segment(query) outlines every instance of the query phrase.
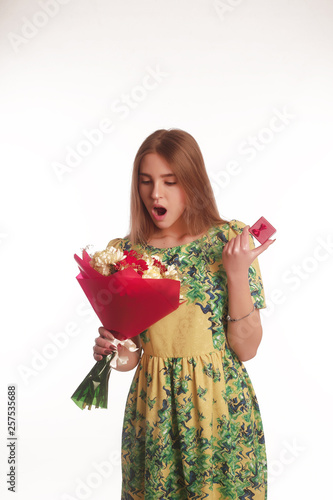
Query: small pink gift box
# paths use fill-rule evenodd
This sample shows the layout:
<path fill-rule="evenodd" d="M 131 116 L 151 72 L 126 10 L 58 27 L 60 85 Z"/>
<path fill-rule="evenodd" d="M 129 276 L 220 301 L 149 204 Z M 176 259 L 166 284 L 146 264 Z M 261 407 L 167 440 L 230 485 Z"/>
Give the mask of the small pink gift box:
<path fill-rule="evenodd" d="M 249 232 L 262 244 L 266 242 L 276 231 L 276 229 L 263 217 L 261 217 L 253 226 L 249 228 Z"/>

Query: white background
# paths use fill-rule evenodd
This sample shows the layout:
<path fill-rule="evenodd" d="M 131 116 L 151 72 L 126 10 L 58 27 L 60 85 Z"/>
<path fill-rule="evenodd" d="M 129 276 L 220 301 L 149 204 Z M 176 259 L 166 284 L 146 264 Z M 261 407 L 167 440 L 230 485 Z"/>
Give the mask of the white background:
<path fill-rule="evenodd" d="M 220 0 L 153 0 L 133 1 L 82 0 L 0 1 L 1 62 L 1 189 L 0 236 L 1 281 L 1 409 L 0 490 L 2 498 L 12 498 L 6 487 L 7 461 L 7 383 L 17 383 L 17 499 L 52 500 L 120 498 L 121 480 L 120 457 L 122 420 L 126 397 L 134 372 L 111 373 L 109 410 L 81 411 L 69 398 L 95 362 L 91 353 L 99 324 L 75 278 L 79 271 L 72 256 L 89 243 L 102 250 L 112 238 L 125 236 L 128 232 L 130 179 L 135 153 L 144 139 L 157 128 L 182 128 L 194 136 L 202 150 L 222 217 L 252 224 L 263 214 L 277 229 L 276 242 L 259 257 L 268 307 L 261 314 L 265 334 L 256 357 L 246 364 L 260 404 L 267 446 L 269 478 L 269 500 L 328 498 L 331 480 L 331 367 L 333 238 L 331 188 L 333 105 L 332 29 L 333 5 L 329 0 Z M 89 146 L 87 135 L 107 120 L 111 129 Z M 77 152 L 75 165 L 67 163 L 72 150 Z"/>

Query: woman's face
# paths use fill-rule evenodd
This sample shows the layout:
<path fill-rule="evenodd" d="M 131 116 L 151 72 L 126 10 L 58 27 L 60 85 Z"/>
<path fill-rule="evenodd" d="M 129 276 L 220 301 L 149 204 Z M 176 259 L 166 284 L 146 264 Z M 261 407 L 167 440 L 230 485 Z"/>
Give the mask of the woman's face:
<path fill-rule="evenodd" d="M 169 228 L 183 230 L 183 222 L 181 217 L 184 211 L 186 204 L 186 197 L 185 192 L 179 184 L 177 179 L 167 161 L 156 153 L 149 153 L 142 158 L 139 173 L 139 193 L 142 200 L 155 225 L 162 231 Z"/>

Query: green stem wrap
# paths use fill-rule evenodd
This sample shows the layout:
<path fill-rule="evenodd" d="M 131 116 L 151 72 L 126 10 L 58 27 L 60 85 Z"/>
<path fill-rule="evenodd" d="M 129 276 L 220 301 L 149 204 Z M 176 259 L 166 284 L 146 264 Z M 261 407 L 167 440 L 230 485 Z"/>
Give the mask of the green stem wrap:
<path fill-rule="evenodd" d="M 82 410 L 87 407 L 90 411 L 92 405 L 98 408 L 102 408 L 107 409 L 108 393 L 108 383 L 111 370 L 111 362 L 116 353 L 114 352 L 102 358 L 104 359 L 97 362 L 92 369 L 78 387 L 71 397 L 71 398 Z"/>

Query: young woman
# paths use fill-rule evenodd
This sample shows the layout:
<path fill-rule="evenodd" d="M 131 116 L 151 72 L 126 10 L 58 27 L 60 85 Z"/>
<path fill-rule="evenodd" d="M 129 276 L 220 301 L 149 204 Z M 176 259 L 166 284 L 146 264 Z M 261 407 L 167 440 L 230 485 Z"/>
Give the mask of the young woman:
<path fill-rule="evenodd" d="M 107 244 L 125 250 L 145 251 L 160 256 L 166 265 L 175 264 L 181 281 L 181 293 L 187 302 L 133 339 L 140 349 L 132 353 L 121 347 L 130 360 L 117 368 L 122 371 L 136 368 L 126 403 L 122 439 L 122 500 L 155 499 L 267 500 L 267 475 L 264 433 L 258 403 L 249 377 L 243 363 L 255 356 L 262 337 L 259 308 L 267 307 L 257 257 L 275 240 L 270 240 L 256 249 L 247 225 L 237 220 L 227 221 L 220 218 L 199 146 L 191 135 L 178 129 L 156 131 L 143 142 L 135 158 L 132 178 L 130 234 L 126 237 L 112 240 Z M 94 359 L 99 360 L 114 349 L 112 333 L 101 326 L 94 348 Z"/>

